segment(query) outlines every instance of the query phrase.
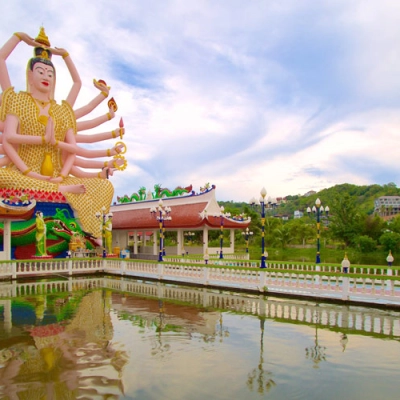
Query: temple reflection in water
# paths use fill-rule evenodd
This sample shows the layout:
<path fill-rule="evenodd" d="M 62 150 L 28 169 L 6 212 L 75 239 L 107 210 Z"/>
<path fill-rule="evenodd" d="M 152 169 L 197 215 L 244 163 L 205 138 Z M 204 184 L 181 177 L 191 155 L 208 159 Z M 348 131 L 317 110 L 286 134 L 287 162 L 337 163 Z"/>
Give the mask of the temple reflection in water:
<path fill-rule="evenodd" d="M 303 375 L 312 374 L 316 369 L 326 371 L 332 358 L 343 360 L 346 349 L 353 343 L 362 343 L 367 340 L 383 346 L 389 340 L 398 352 L 400 335 L 399 311 L 333 305 L 212 290 L 106 277 L 86 277 L 21 283 L 6 282 L 0 283 L 0 391 L 2 398 L 18 399 L 89 398 L 137 398 L 184 398 L 187 393 L 192 392 L 192 398 L 202 398 L 218 391 L 214 398 L 232 398 L 235 393 L 245 397 L 267 392 L 281 396 L 289 388 L 281 385 L 281 375 L 289 374 L 291 362 L 299 365 L 295 368 L 305 368 Z M 291 349 L 291 356 L 284 355 L 288 344 Z M 302 387 L 305 399 L 308 394 L 308 387 Z"/>

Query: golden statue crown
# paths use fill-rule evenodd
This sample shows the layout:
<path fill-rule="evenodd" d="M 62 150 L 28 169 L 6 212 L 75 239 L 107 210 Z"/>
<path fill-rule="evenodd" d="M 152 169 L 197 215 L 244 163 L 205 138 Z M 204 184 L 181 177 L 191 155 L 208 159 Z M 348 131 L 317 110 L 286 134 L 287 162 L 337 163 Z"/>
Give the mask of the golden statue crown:
<path fill-rule="evenodd" d="M 45 32 L 43 25 L 41 28 L 40 26 L 40 30 L 38 35 L 35 39 L 35 41 L 47 47 L 50 47 L 51 45 L 49 41 L 48 37 Z"/>
<path fill-rule="evenodd" d="M 46 60 L 51 60 L 52 54 L 50 50 L 48 49 L 50 46 L 50 42 L 47 35 L 46 34 L 43 25 L 40 29 L 38 36 L 34 40 L 39 43 L 45 47 L 35 47 L 34 50 L 34 57 L 40 58 Z"/>

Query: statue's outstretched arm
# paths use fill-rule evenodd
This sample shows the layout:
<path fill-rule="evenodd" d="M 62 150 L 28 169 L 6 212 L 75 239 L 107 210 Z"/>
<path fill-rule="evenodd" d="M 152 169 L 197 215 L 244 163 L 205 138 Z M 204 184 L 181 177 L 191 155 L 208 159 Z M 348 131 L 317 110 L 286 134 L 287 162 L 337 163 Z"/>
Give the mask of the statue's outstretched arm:
<path fill-rule="evenodd" d="M 4 125 L 4 133 L 6 133 L 6 137 L 8 142 L 14 144 L 30 144 L 41 145 L 46 143 L 46 139 L 45 136 L 22 135 L 17 133 L 18 129 L 18 125 L 19 123 L 18 118 L 14 115 L 10 114 L 6 116 L 6 121 Z M 51 121 L 51 118 L 48 119 Z"/>
<path fill-rule="evenodd" d="M 8 140 L 9 136 L 13 137 L 14 133 L 17 131 L 18 125 L 18 120 L 15 116 L 11 115 L 7 115 L 4 124 L 4 130 L 2 140 L 3 145 L 3 149 L 11 161 L 20 171 L 24 175 L 34 178 L 42 180 L 49 180 L 49 177 L 37 173 L 32 171 L 31 170 L 20 157 L 17 150 L 17 145 L 13 144 Z M 40 140 L 43 140 L 39 137 L 36 137 Z M 17 134 L 15 136 L 23 136 Z"/>
<path fill-rule="evenodd" d="M 6 42 L 0 50 L 0 85 L 2 90 L 4 91 L 10 87 L 11 87 L 11 81 L 8 72 L 6 61 L 9 56 L 21 40 L 31 46 L 41 46 L 35 40 L 25 33 L 19 32 L 18 33 L 14 33 L 12 37 Z"/>
<path fill-rule="evenodd" d="M 92 143 L 106 140 L 111 139 L 118 138 L 118 136 L 121 140 L 125 132 L 125 130 L 122 126 L 122 128 L 117 128 L 116 130 L 100 133 L 88 135 L 83 135 L 77 134 L 76 137 L 76 141 L 79 143 Z"/>
<path fill-rule="evenodd" d="M 74 164 L 76 166 L 84 168 L 102 169 L 103 168 L 113 168 L 117 169 L 125 165 L 125 160 L 120 158 L 113 159 L 104 161 L 105 162 L 98 160 L 89 160 L 84 158 L 78 157 L 76 157 Z"/>
<path fill-rule="evenodd" d="M 55 47 L 56 48 L 49 48 L 53 55 L 58 55 L 62 56 L 69 71 L 72 79 L 73 83 L 72 87 L 66 99 L 66 101 L 72 108 L 75 103 L 81 88 L 82 84 L 79 74 L 68 52 L 64 49 Z"/>
<path fill-rule="evenodd" d="M 77 122 L 77 131 L 81 131 L 91 129 L 96 127 L 106 122 L 107 122 L 115 117 L 115 112 L 110 108 L 108 113 L 98 117 L 91 120 L 81 121 Z"/>
<path fill-rule="evenodd" d="M 125 144 L 121 143 L 116 145 L 110 149 L 93 150 L 82 148 L 75 144 L 66 143 L 64 142 L 60 142 L 57 140 L 52 142 L 53 146 L 58 146 L 59 148 L 68 152 L 73 153 L 79 156 L 89 158 L 110 157 L 121 153 L 125 149 Z"/>
<path fill-rule="evenodd" d="M 82 178 L 97 178 L 106 179 L 110 176 L 112 176 L 115 169 L 106 167 L 107 168 L 104 168 L 98 172 L 90 172 L 84 171 L 77 167 L 78 166 L 73 166 L 71 169 L 71 174 L 77 177 Z"/>
<path fill-rule="evenodd" d="M 105 84 L 100 81 L 98 81 L 94 79 L 93 82 L 94 86 L 101 91 L 97 96 L 86 105 L 76 110 L 74 110 L 75 118 L 78 119 L 88 114 L 92 111 L 104 100 L 108 97 L 110 88 Z M 88 129 L 90 128 L 85 128 Z"/>

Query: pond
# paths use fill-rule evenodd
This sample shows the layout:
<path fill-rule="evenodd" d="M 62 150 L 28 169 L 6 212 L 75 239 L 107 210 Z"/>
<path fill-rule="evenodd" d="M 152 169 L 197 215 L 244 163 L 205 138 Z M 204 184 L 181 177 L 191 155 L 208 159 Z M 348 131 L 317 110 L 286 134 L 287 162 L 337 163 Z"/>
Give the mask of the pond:
<path fill-rule="evenodd" d="M 252 295 L 248 294 L 105 277 L 76 278 L 15 283 L 0 282 L 0 398 L 5 399 L 192 399 L 360 399 L 389 399 L 398 397 L 398 373 L 400 354 L 400 311 L 385 310 Z"/>

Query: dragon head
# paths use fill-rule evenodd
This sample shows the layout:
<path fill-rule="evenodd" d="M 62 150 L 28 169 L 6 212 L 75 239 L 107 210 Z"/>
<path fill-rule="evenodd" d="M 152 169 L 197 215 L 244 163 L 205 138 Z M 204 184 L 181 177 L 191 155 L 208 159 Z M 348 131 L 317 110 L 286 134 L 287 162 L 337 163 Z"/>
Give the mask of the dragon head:
<path fill-rule="evenodd" d="M 95 239 L 92 235 L 82 230 L 76 218 L 72 217 L 67 209 L 58 209 L 57 207 L 54 217 L 54 223 L 52 227 L 52 233 L 56 236 L 70 242 L 72 238 L 78 235 L 84 238 L 86 242 L 87 248 L 93 248 L 96 246 Z"/>

